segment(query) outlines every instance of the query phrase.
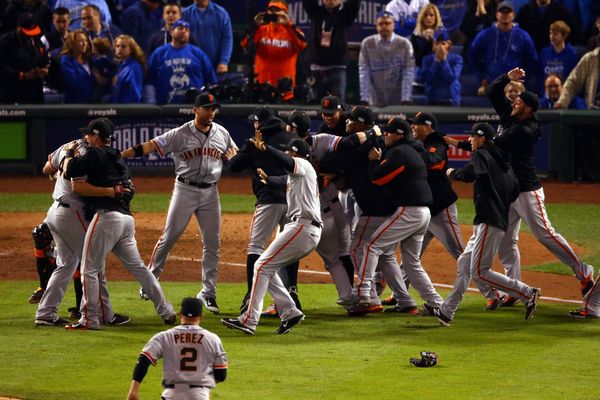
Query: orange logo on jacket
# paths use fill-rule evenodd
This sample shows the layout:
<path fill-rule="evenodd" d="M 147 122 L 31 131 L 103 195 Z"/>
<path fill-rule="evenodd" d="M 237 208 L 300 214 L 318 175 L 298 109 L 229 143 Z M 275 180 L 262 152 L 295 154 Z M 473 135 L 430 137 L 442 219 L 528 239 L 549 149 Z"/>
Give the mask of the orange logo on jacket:
<path fill-rule="evenodd" d="M 432 147 L 434 146 L 431 147 L 427 150 L 431 153 L 435 153 L 436 151 L 436 147 Z"/>

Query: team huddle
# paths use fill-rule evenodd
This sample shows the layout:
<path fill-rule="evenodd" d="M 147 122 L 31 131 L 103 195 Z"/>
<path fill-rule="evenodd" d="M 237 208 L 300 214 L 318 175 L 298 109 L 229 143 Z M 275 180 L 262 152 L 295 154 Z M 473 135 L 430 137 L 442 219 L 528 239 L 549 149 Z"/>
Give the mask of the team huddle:
<path fill-rule="evenodd" d="M 195 214 L 203 241 L 202 286 L 196 297 L 184 299 L 179 314 L 183 324 L 158 334 L 142 349 L 128 398 L 134 399 L 148 366 L 164 357 L 163 398 L 176 398 L 179 391 L 194 392 L 195 399 L 208 398 L 210 389 L 226 378 L 227 358 L 219 337 L 199 327 L 203 307 L 218 315 L 217 282 L 220 251 L 221 209 L 217 184 L 226 162 L 232 172 L 249 171 L 256 200 L 247 250 L 247 292 L 241 302 L 239 317 L 221 319 L 224 326 L 254 335 L 261 317 L 279 316 L 281 323 L 275 334 L 286 334 L 305 318 L 298 295 L 298 261 L 316 249 L 337 288 L 337 303 L 351 316 L 387 311 L 435 317 L 444 326 L 451 324 L 471 279 L 485 298 L 487 311 L 523 302 L 527 321 L 533 316 L 542 290 L 521 281 L 518 235 L 522 219 L 539 242 L 572 269 L 581 286 L 583 307 L 568 314 L 574 318 L 600 317 L 600 290 L 593 280 L 593 268 L 581 261 L 564 238 L 553 230 L 544 206 L 544 192 L 533 162 L 533 148 L 541 133 L 535 114 L 540 104 L 536 95 L 525 90 L 512 102 L 503 95 L 506 83 L 523 79 L 526 72 L 516 67 L 490 84 L 489 97 L 501 120 L 498 132 L 487 122 L 473 125 L 470 140 L 460 143 L 440 132 L 434 114 L 419 111 L 412 119 L 392 118 L 380 129 L 372 109 L 360 105 L 346 111 L 337 96 L 325 96 L 320 103 L 323 122 L 317 134 L 310 133 L 310 119 L 306 112 L 292 111 L 284 122 L 269 107 L 258 107 L 250 117 L 254 133 L 239 149 L 226 129 L 214 121 L 219 105 L 210 93 L 198 94 L 193 107 L 194 119 L 149 141 L 120 152 L 110 145 L 114 127 L 108 118 L 95 119 L 82 129 L 83 138 L 63 145 L 50 155 L 43 172 L 55 178 L 54 201 L 43 224 L 33 230 L 41 284 L 30 301 L 39 303 L 35 319 L 36 326 L 63 326 L 69 330 L 94 330 L 106 325 L 129 324 L 130 317 L 114 312 L 107 289 L 104 265 L 107 254 L 113 252 L 141 285 L 140 297 L 151 301 L 159 317 L 168 325 L 175 324 L 178 313 L 166 298 L 159 282 L 170 252 Z M 138 252 L 130 203 L 136 193 L 124 158 L 140 157 L 154 152 L 162 156 L 171 153 L 175 164 L 176 178 L 164 228 L 146 265 Z M 445 301 L 435 289 L 420 259 L 434 236 L 457 261 L 457 280 Z M 457 196 L 450 183 L 452 179 L 473 183 L 475 212 L 472 235 L 465 246 L 458 222 Z M 58 316 L 58 307 L 72 278 L 81 294 L 69 321 Z M 448 145 L 454 145 L 471 151 L 471 158 L 461 169 L 448 168 Z M 425 303 L 421 310 L 407 289 L 411 284 Z M 497 254 L 506 274 L 492 271 L 492 261 Z M 263 312 L 263 300 L 268 291 L 274 302 Z M 391 289 L 391 297 L 380 299 L 384 285 Z"/>

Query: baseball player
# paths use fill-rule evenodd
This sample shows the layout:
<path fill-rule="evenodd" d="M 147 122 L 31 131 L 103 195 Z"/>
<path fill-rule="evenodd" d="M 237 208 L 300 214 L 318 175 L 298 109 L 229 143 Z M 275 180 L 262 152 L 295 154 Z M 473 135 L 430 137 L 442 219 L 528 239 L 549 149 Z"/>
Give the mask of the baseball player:
<path fill-rule="evenodd" d="M 316 172 L 308 160 L 309 154 L 308 144 L 300 139 L 293 139 L 287 147 L 285 153 L 265 144 L 258 130 L 253 142 L 257 150 L 266 152 L 268 156 L 278 161 L 288 174 L 280 177 L 269 177 L 262 170 L 258 171 L 264 183 L 271 181 L 285 181 L 287 186 L 286 198 L 288 206 L 287 215 L 289 221 L 256 262 L 252 288 L 247 311 L 237 318 L 226 318 L 221 320 L 225 326 L 253 335 L 259 320 L 263 299 L 268 289 L 275 301 L 281 321 L 277 334 L 287 334 L 293 327 L 304 319 L 304 315 L 296 306 L 277 273 L 280 268 L 307 255 L 316 248 L 321 236 L 322 223 L 318 195 L 318 186 Z"/>
<path fill-rule="evenodd" d="M 321 133 L 326 133 L 338 136 L 346 136 L 346 117 L 344 114 L 345 110 L 340 100 L 337 96 L 329 95 L 321 98 L 321 107 L 320 109 L 323 122 L 317 131 Z"/>
<path fill-rule="evenodd" d="M 43 257 L 38 252 L 45 253 L 54 239 L 56 254 L 56 266 L 48 280 L 46 288 L 41 298 L 36 312 L 35 321 L 35 326 L 64 326 L 70 322 L 58 316 L 58 306 L 62 302 L 69 282 L 75 275 L 79 275 L 79 264 L 83 249 L 83 243 L 89 222 L 86 218 L 85 204 L 79 195 L 73 193 L 70 180 L 65 178 L 63 162 L 66 154 L 68 143 L 61 146 L 48 156 L 48 160 L 44 166 L 43 173 L 50 176 L 56 175 L 54 189 L 52 195 L 54 202 L 48 211 L 44 223 L 35 228 L 33 232 L 37 261 Z M 76 143 L 75 153 L 79 155 L 84 155 L 87 149 L 87 143 L 82 139 L 78 139 Z M 109 315 L 107 323 L 115 317 Z"/>
<path fill-rule="evenodd" d="M 508 227 L 499 247 L 498 253 L 501 263 L 507 271 L 507 275 L 515 279 L 520 279 L 520 256 L 518 246 L 518 237 L 521 220 L 525 221 L 534 236 L 555 256 L 570 267 L 579 281 L 583 297 L 593 286 L 593 267 L 585 263 L 578 257 L 564 238 L 554 230 L 547 214 L 544 203 L 545 196 L 540 179 L 537 175 L 533 161 L 533 147 L 541 135 L 539 123 L 534 114 L 540 105 L 536 94 L 527 91 L 522 92 L 512 105 L 504 95 L 503 89 L 510 80 L 522 82 L 525 77 L 525 71 L 519 68 L 515 68 L 499 77 L 489 86 L 488 93 L 491 102 L 501 119 L 503 133 L 494 139 L 495 144 L 507 152 L 511 157 L 511 164 L 519 182 L 520 193 L 518 198 L 511 206 Z M 514 304 L 514 298 L 508 298 L 506 302 Z"/>
<path fill-rule="evenodd" d="M 529 320 L 535 311 L 541 291 L 539 288 L 533 288 L 518 280 L 513 279 L 492 270 L 492 262 L 509 222 L 509 211 L 511 204 L 519 195 L 519 187 L 506 153 L 493 142 L 495 132 L 492 126 L 486 123 L 477 123 L 472 127 L 471 142 L 473 151 L 470 161 L 461 169 L 447 169 L 447 175 L 457 180 L 474 183 L 474 193 L 475 213 L 473 233 L 463 253 L 457 261 L 458 273 L 453 290 L 440 307 L 426 306 L 438 319 L 442 325 L 449 326 L 472 277 L 521 300 L 527 305 L 525 319 Z"/>
<path fill-rule="evenodd" d="M 122 325 L 129 322 L 129 317 L 113 314 L 107 291 L 105 295 L 106 308 L 99 306 L 101 280 L 104 279 L 104 262 L 108 253 L 112 251 L 142 286 L 153 302 L 156 310 L 166 323 L 171 324 L 175 322 L 175 312 L 173 307 L 165 298 L 158 281 L 145 266 L 137 249 L 134 222 L 130 209 L 130 202 L 134 195 L 133 187 L 130 183 L 130 174 L 118 150 L 110 147 L 113 130 L 113 123 L 105 117 L 91 121 L 87 127 L 81 129 L 90 147 L 83 156 L 74 157 L 77 142 L 67 145 L 64 166 L 66 179 L 75 178 L 72 183 L 73 191 L 84 196 L 92 196 L 89 200 L 96 212 L 85 235 L 81 265 L 82 281 L 84 289 L 81 306 L 82 316 L 78 323 L 64 326 L 68 329 L 75 330 L 100 329 L 100 325 L 110 316 L 109 323 L 113 325 Z M 76 178 L 85 176 L 86 180 Z"/>
<path fill-rule="evenodd" d="M 252 175 L 252 188 L 257 199 L 255 209 L 250 228 L 250 237 L 247 252 L 247 279 L 248 289 L 240 308 L 241 312 L 245 311 L 252 285 L 254 266 L 256 261 L 264 251 L 266 244 L 276 227 L 282 228 L 287 222 L 286 217 L 287 207 L 285 191 L 285 187 L 279 187 L 264 185 L 260 180 L 257 170 L 259 168 L 269 175 L 276 176 L 285 174 L 284 170 L 278 163 L 263 152 L 258 151 L 251 142 L 247 142 L 235 156 L 229 162 L 230 171 L 238 172 L 248 169 Z M 248 118 L 256 122 L 255 130 L 260 131 L 265 143 L 280 150 L 289 143 L 290 136 L 285 130 L 285 125 L 282 120 L 274 116 L 272 109 L 263 106 L 256 109 L 254 113 Z M 290 267 L 294 270 L 290 275 L 297 277 L 298 261 L 294 261 Z M 298 309 L 300 304 L 297 297 L 296 283 L 292 287 L 295 302 Z"/>
<path fill-rule="evenodd" d="M 128 400 L 139 400 L 139 387 L 147 372 L 149 365 L 156 365 L 159 359 L 164 359 L 162 384 L 164 388 L 161 398 L 167 400 L 208 400 L 210 396 L 210 390 L 226 379 L 228 363 L 228 359 L 220 338 L 215 334 L 201 327 L 200 323 L 202 319 L 202 302 L 196 298 L 183 298 L 179 315 L 182 324 L 154 335 L 144 347 L 140 354 L 133 372 L 133 377 L 128 396 Z"/>
<path fill-rule="evenodd" d="M 421 253 L 421 258 L 432 238 L 436 237 L 452 257 L 457 260 L 464 250 L 464 245 L 458 221 L 456 203 L 457 197 L 446 174 L 447 167 L 447 156 L 448 146 L 443 139 L 444 134 L 437 131 L 437 119 L 433 114 L 426 112 L 418 112 L 412 122 L 411 128 L 415 138 L 423 143 L 425 151 L 421 153 L 426 164 L 428 173 L 427 180 L 433 196 L 433 202 L 430 207 L 431 219 L 427 232 L 424 237 Z M 488 298 L 486 309 L 493 310 L 499 307 L 501 300 L 498 292 L 490 289 L 488 285 L 480 285 L 479 290 Z"/>
<path fill-rule="evenodd" d="M 338 190 L 330 179 L 319 177 L 318 181 L 320 190 L 319 198 L 321 206 L 321 216 L 323 223 L 322 235 L 316 250 L 323 260 L 326 268 L 331 276 L 338 293 L 337 303 L 341 305 L 349 302 L 354 278 L 354 267 L 349 255 L 350 239 L 350 230 L 346 220 L 345 214 L 338 197 Z M 310 118 L 306 112 L 294 111 L 288 116 L 287 131 L 299 135 L 310 147 L 310 161 L 314 168 L 319 172 L 319 163 L 323 156 L 332 150 L 339 137 L 330 134 L 322 133 L 310 136 Z"/>
<path fill-rule="evenodd" d="M 163 270 L 169 253 L 186 228 L 192 215 L 196 216 L 203 242 L 202 273 L 202 288 L 198 295 L 208 310 L 215 314 L 219 313 L 216 297 L 216 288 L 220 248 L 221 210 L 217 182 L 221 175 L 224 158 L 231 159 L 236 153 L 237 147 L 226 129 L 214 121 L 217 109 L 220 105 L 211 93 L 202 93 L 196 97 L 193 109 L 194 119 L 147 142 L 122 151 L 123 158 L 139 157 L 155 152 L 163 156 L 171 152 L 175 163 L 176 179 L 173 194 L 171 199 L 164 229 L 154 248 L 149 265 L 153 274 L 158 278 Z M 147 294 L 141 289 L 140 294 L 143 299 L 147 299 Z"/>

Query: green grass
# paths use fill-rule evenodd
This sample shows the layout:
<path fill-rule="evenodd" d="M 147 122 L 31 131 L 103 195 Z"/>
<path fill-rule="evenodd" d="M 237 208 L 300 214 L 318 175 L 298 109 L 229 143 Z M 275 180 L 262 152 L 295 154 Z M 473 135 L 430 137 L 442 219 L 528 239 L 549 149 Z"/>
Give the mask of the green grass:
<path fill-rule="evenodd" d="M 524 306 L 490 312 L 484 311 L 484 300 L 478 295 L 467 295 L 451 327 L 443 328 L 432 318 L 385 314 L 354 318 L 346 317 L 341 308 L 334 306 L 335 290 L 332 285 L 301 285 L 301 297 L 307 319 L 288 335 L 273 335 L 279 320 L 263 319 L 254 338 L 225 328 L 218 323 L 221 317 L 207 313 L 202 325 L 221 337 L 229 357 L 228 379 L 213 391 L 213 399 L 480 399 L 484 398 L 507 399 L 595 399 L 599 395 L 586 383 L 595 382 L 600 365 L 597 342 L 600 331 L 600 320 L 572 320 L 567 317 L 568 305 L 542 302 L 531 322 L 524 322 Z M 109 282 L 114 310 L 132 316 L 131 325 L 121 327 L 109 327 L 100 331 L 74 332 L 52 327 L 34 328 L 33 323 L 35 307 L 25 302 L 35 282 L 5 281 L 0 283 L 3 300 L 0 306 L 0 394 L 35 400 L 69 399 L 104 400 L 125 398 L 137 356 L 146 341 L 155 333 L 166 328 L 155 314 L 150 303 L 138 299 L 136 282 Z M 224 316 L 234 316 L 245 288 L 240 284 L 221 284 L 219 288 L 219 302 Z M 159 398 L 162 367 L 161 362 L 157 368 L 151 368 L 141 387 L 141 399 Z M 196 294 L 198 284 L 162 282 L 168 299 L 179 301 L 183 296 Z M 424 350 L 437 352 L 440 358 L 439 366 L 426 369 L 411 367 L 408 360 Z M 74 302 L 69 289 L 62 311 Z"/>

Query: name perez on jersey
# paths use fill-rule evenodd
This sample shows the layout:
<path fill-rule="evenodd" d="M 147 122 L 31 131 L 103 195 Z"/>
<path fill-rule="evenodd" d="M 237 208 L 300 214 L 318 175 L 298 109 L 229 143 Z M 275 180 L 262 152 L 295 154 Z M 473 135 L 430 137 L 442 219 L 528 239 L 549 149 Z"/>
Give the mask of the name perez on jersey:
<path fill-rule="evenodd" d="M 177 333 L 173 335 L 176 344 L 180 344 L 191 343 L 199 344 L 203 341 L 204 335 L 196 333 Z"/>
<path fill-rule="evenodd" d="M 182 160 L 187 161 L 194 158 L 202 156 L 206 156 L 211 157 L 217 159 L 221 159 L 223 154 L 220 150 L 210 147 L 200 147 L 183 152 L 179 155 Z"/>
<path fill-rule="evenodd" d="M 271 46 L 279 48 L 291 48 L 291 44 L 289 40 L 278 39 L 266 38 L 266 37 L 260 39 L 260 44 L 268 46 Z"/>

